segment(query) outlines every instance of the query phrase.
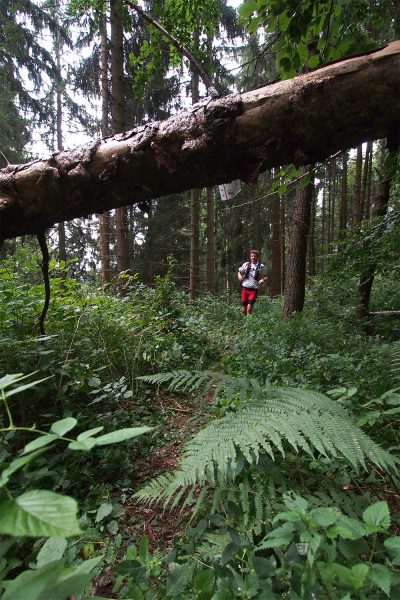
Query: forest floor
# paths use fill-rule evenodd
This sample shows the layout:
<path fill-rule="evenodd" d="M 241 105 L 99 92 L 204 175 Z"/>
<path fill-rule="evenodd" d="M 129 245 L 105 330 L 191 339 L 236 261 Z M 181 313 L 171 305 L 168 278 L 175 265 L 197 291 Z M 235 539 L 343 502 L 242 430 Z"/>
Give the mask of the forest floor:
<path fill-rule="evenodd" d="M 185 405 L 181 403 L 182 399 L 177 396 L 169 396 L 160 391 L 155 401 L 165 419 L 160 438 L 160 443 L 146 456 L 141 468 L 139 477 L 136 481 L 137 489 L 141 488 L 147 482 L 166 472 L 174 469 L 178 466 L 181 449 L 188 437 L 196 431 L 204 420 L 204 415 L 200 406 L 199 399 L 191 399 L 185 398 Z M 156 548 L 163 550 L 172 545 L 173 538 L 182 532 L 191 511 L 190 505 L 182 511 L 179 505 L 173 509 L 163 510 L 161 505 L 145 506 L 137 502 L 133 496 L 126 504 L 127 513 L 130 517 L 130 524 L 127 530 L 132 538 L 140 538 L 144 535 L 148 535 L 150 551 Z"/>
<path fill-rule="evenodd" d="M 154 396 L 152 409 L 156 412 L 163 415 L 164 421 L 160 427 L 159 442 L 148 454 L 140 456 L 140 471 L 135 481 L 137 491 L 149 481 L 168 471 L 175 469 L 179 464 L 179 460 L 182 447 L 189 437 L 200 428 L 208 416 L 203 399 L 186 396 L 184 406 L 181 397 L 174 395 L 168 395 L 161 390 Z M 138 542 L 146 535 L 149 540 L 149 551 L 172 549 L 174 538 L 183 534 L 193 509 L 189 505 L 182 510 L 180 505 L 172 509 L 163 509 L 161 505 L 147 506 L 140 503 L 133 496 L 124 503 L 126 525 L 124 531 L 127 538 Z M 114 584 L 113 572 L 109 570 L 95 581 L 95 594 L 104 598 L 115 598 L 112 591 Z M 211 395 L 205 399 L 206 403 L 211 400 Z M 120 552 L 124 552 L 126 548 L 122 547 Z"/>

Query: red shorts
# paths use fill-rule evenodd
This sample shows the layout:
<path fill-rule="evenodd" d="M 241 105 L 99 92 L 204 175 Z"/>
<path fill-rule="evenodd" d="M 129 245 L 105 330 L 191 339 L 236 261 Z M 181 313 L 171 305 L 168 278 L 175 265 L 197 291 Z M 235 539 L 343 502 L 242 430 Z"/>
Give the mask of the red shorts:
<path fill-rule="evenodd" d="M 254 288 L 248 288 L 242 287 L 241 298 L 243 307 L 244 306 L 248 304 L 254 304 L 256 300 L 258 294 L 258 290 Z"/>

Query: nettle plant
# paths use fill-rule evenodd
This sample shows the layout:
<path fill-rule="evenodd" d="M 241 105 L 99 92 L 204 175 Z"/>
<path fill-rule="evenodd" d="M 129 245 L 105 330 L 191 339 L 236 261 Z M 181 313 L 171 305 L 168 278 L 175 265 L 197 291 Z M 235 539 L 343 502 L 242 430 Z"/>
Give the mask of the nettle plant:
<path fill-rule="evenodd" d="M 0 430 L 3 435 L 18 432 L 27 432 L 35 436 L 22 450 L 17 458 L 11 461 L 0 474 L 0 535 L 4 536 L 0 543 L 0 589 L 5 590 L 1 600 L 49 600 L 64 600 L 83 589 L 91 579 L 94 571 L 101 561 L 102 557 L 94 557 L 84 561 L 76 561 L 66 565 L 65 552 L 68 538 L 82 534 L 77 515 L 79 507 L 73 498 L 52 491 L 40 489 L 32 489 L 16 496 L 11 491 L 13 477 L 39 456 L 62 443 L 71 451 L 89 451 L 96 447 L 122 442 L 147 433 L 153 429 L 149 427 L 130 427 L 99 435 L 103 429 L 102 425 L 79 433 L 76 437 L 71 437 L 70 433 L 78 424 L 77 419 L 69 417 L 54 422 L 48 431 L 42 431 L 34 427 L 19 427 L 15 425 L 10 407 L 10 398 L 41 383 L 43 379 L 20 384 L 30 375 L 12 374 L 0 378 L 0 399 L 3 405 L 4 417 L 3 425 Z M 13 579 L 8 579 L 8 575 L 16 568 L 21 571 L 22 560 L 15 556 L 7 557 L 11 548 L 23 538 L 48 538 L 38 554 L 35 567 L 21 572 Z"/>
<path fill-rule="evenodd" d="M 376 502 L 364 510 L 361 519 L 355 519 L 343 514 L 337 507 L 312 506 L 309 500 L 294 494 L 286 494 L 284 498 L 285 511 L 278 513 L 272 520 L 273 528 L 255 548 L 256 555 L 265 557 L 273 567 L 273 577 L 280 583 L 280 587 L 286 586 L 296 594 L 293 598 L 323 597 L 328 598 L 380 598 L 383 592 L 386 597 L 398 598 L 400 594 L 400 536 L 390 536 L 391 520 L 387 501 Z"/>

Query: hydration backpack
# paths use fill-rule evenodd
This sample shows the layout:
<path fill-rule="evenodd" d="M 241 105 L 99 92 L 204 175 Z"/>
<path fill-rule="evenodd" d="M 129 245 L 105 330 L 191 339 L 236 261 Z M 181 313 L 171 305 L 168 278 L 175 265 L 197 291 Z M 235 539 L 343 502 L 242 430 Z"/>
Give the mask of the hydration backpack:
<path fill-rule="evenodd" d="M 257 282 L 259 280 L 259 276 L 261 267 L 261 263 L 258 261 L 256 264 L 255 275 L 254 273 L 254 278 Z M 247 263 L 245 275 L 245 279 L 247 279 L 250 273 L 251 267 L 251 263 L 249 260 Z"/>

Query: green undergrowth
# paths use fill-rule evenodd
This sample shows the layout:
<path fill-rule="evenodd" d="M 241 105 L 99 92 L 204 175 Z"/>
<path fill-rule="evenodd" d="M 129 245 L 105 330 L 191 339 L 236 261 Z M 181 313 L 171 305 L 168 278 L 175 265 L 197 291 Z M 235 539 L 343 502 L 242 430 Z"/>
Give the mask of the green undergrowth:
<path fill-rule="evenodd" d="M 354 318 L 355 286 L 338 286 L 333 280 L 316 278 L 308 287 L 304 312 L 282 321 L 282 300 L 261 295 L 250 318 L 241 315 L 238 295 L 218 298 L 206 294 L 193 303 L 173 284 L 173 268 L 150 289 L 128 275 L 116 287 L 105 291 L 71 279 L 55 262 L 51 265 L 52 296 L 44 336 L 39 336 L 37 324 L 44 298 L 38 258 L 20 255 L 0 263 L 0 375 L 23 373 L 41 381 L 9 395 L 4 410 L 0 450 L 1 468 L 11 474 L 1 490 L 3 502 L 37 490 L 74 498 L 78 502 L 77 529 L 53 535 L 26 533 L 14 537 L 3 527 L 0 554 L 7 565 L 2 575 L 5 589 L 19 577 L 46 582 L 41 592 L 31 598 L 45 598 L 53 583 L 61 600 L 70 589 L 79 598 L 101 596 L 102 582 L 107 572 L 107 595 L 116 598 L 177 598 L 225 600 L 232 598 L 395 598 L 398 591 L 399 545 L 398 435 L 400 415 L 400 349 L 393 326 L 380 321 L 370 336 Z M 161 500 L 191 518 L 183 534 L 165 549 L 143 536 L 138 513 L 131 513 L 134 494 L 156 510 L 156 523 L 164 520 Z M 182 454 L 181 471 L 150 472 L 167 447 Z M 146 434 L 105 446 L 92 440 L 104 433 L 145 427 Z M 393 283 L 377 278 L 374 302 L 386 296 L 386 306 L 395 306 L 397 290 Z M 37 437 L 31 458 L 14 471 L 12 466 Z M 59 423 L 74 425 L 72 441 L 60 437 Z M 68 445 L 80 439 L 79 454 Z M 72 587 L 64 581 L 70 568 Z M 55 580 L 47 574 L 53 562 Z"/>

